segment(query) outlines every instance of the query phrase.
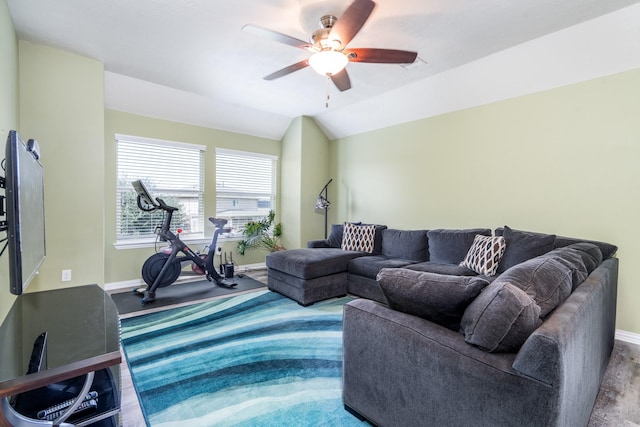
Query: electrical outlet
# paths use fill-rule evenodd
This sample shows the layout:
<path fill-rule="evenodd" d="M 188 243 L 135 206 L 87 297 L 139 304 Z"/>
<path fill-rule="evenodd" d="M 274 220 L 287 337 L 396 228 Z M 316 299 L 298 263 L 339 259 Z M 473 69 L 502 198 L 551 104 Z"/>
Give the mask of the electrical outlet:
<path fill-rule="evenodd" d="M 62 274 L 61 279 L 63 282 L 71 281 L 71 275 L 72 271 L 70 270 L 62 270 Z"/>

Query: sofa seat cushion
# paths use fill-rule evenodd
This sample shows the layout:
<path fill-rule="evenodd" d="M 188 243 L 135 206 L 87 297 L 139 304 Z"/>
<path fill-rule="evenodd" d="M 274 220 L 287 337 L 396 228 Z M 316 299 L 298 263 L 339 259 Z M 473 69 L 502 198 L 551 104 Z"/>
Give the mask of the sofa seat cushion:
<path fill-rule="evenodd" d="M 375 256 L 370 256 L 355 258 L 349 261 L 348 266 L 348 270 L 349 274 L 362 276 L 373 279 L 375 279 L 382 268 L 400 268 L 414 263 L 414 261 L 405 259 L 392 258 L 382 255 L 377 255 Z"/>
<path fill-rule="evenodd" d="M 267 254 L 265 261 L 268 268 L 277 270 L 302 279 L 311 279 L 341 272 L 346 272 L 349 261 L 354 258 L 368 255 L 358 251 L 346 251 L 335 248 L 302 248 L 274 252 Z"/>
<path fill-rule="evenodd" d="M 418 262 L 428 261 L 429 257 L 428 247 L 427 230 L 405 230 L 387 229 L 382 232 L 382 255 L 392 258 L 397 258 L 410 260 Z"/>
<path fill-rule="evenodd" d="M 427 261 L 420 263 L 413 264 L 403 267 L 410 270 L 434 273 L 446 275 L 465 276 L 477 276 L 476 272 L 464 266 L 456 264 L 451 264 Z"/>
<path fill-rule="evenodd" d="M 540 319 L 540 308 L 528 294 L 510 283 L 494 281 L 482 291 L 478 297 L 467 307 L 461 321 L 461 329 L 465 336 L 465 341 L 486 351 L 493 352 L 516 352 L 526 340 L 542 323 Z"/>
<path fill-rule="evenodd" d="M 410 270 L 402 268 L 390 269 L 386 268 L 381 270 L 376 278 L 386 298 L 390 308 L 427 319 L 453 330 L 458 331 L 461 319 L 466 308 L 480 293 L 489 283 L 481 277 L 453 276 Z"/>
<path fill-rule="evenodd" d="M 458 264 L 463 261 L 472 245 L 476 235 L 491 236 L 491 229 L 476 228 L 478 229 L 465 229 L 459 230 L 437 229 L 428 231 L 429 261 L 451 264 Z"/>
<path fill-rule="evenodd" d="M 517 265 L 511 268 L 497 277 L 493 283 L 508 283 L 522 290 L 530 296 L 540 307 L 540 315 L 543 319 L 554 309 L 568 297 L 572 290 L 572 277 L 573 273 L 570 267 L 565 263 L 551 257 L 544 256 L 540 256 Z"/>

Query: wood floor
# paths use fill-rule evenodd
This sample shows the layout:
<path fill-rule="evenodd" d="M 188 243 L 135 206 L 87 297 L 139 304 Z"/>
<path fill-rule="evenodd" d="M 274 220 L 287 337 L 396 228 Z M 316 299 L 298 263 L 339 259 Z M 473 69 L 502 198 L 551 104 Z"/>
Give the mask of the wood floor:
<path fill-rule="evenodd" d="M 605 374 L 601 388 L 588 427 L 640 427 L 640 346 L 620 341 L 616 341 L 609 365 Z M 123 427 L 142 427 L 146 426 L 124 355 L 121 367 L 122 391 L 121 405 L 122 409 L 121 419 Z M 256 270 L 245 273 L 251 277 L 266 284 L 267 280 L 267 270 Z"/>

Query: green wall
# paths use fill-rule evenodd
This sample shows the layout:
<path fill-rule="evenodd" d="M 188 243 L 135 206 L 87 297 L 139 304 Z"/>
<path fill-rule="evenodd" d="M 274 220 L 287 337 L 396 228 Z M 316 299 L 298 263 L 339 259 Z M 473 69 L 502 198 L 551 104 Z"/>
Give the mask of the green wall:
<path fill-rule="evenodd" d="M 301 246 L 305 247 L 307 241 L 324 238 L 324 211 L 316 211 L 314 207 L 320 191 L 329 179 L 329 154 L 330 144 L 328 139 L 312 118 L 303 117 L 302 126 L 302 172 L 300 180 L 302 184 L 303 191 L 301 195 L 301 221 L 304 225 L 301 231 Z M 332 201 L 331 192 L 328 199 Z"/>
<path fill-rule="evenodd" d="M 338 206 L 332 213 L 332 221 L 359 220 L 402 228 L 450 228 L 511 226 L 515 228 L 612 242 L 619 246 L 620 272 L 617 328 L 640 334 L 640 317 L 636 308 L 640 293 L 635 272 L 635 260 L 640 259 L 640 239 L 635 231 L 640 212 L 640 119 L 640 69 L 611 76 L 466 110 L 456 112 L 333 141 L 331 151 L 332 175 L 336 182 Z"/>
<path fill-rule="evenodd" d="M 312 118 L 308 117 L 298 117 L 292 121 L 282 141 L 281 182 L 281 218 L 283 225 L 283 245 L 288 249 L 306 247 L 306 241 L 324 238 L 324 214 L 319 215 L 314 208 L 317 196 L 323 185 L 328 181 L 330 144 L 327 138 Z"/>
<path fill-rule="evenodd" d="M 283 235 L 282 242 L 283 246 L 290 249 L 300 247 L 302 226 L 300 214 L 300 199 L 302 191 L 302 183 L 300 179 L 302 172 L 302 166 L 300 161 L 302 157 L 302 117 L 298 117 L 292 121 L 282 140 L 282 154 L 280 164 L 281 175 L 282 179 L 280 185 L 281 190 L 280 199 L 280 203 L 281 209 L 280 216 L 283 227 Z"/>
<path fill-rule="evenodd" d="M 37 139 L 41 149 L 41 161 L 44 167 L 47 258 L 29 288 L 30 292 L 94 283 L 102 285 L 104 281 L 104 224 L 105 206 L 103 194 L 105 161 L 104 154 L 104 70 L 101 62 L 59 50 L 19 40 L 19 101 L 20 131 L 24 137 Z M 61 272 L 64 268 L 72 270 L 72 281 L 61 282 Z"/>
<path fill-rule="evenodd" d="M 9 130 L 18 128 L 19 123 L 18 118 L 18 42 L 8 8 L 6 0 L 0 0 L 0 58 L 3 58 L 0 62 L 0 130 L 0 148 L 2 152 L 0 157 L 4 158 L 4 146 Z M 0 259 L 0 323 L 5 317 L 16 298 L 9 291 L 8 253 L 5 253 Z"/>
<path fill-rule="evenodd" d="M 206 146 L 205 157 L 205 217 L 213 216 L 215 212 L 215 147 L 275 155 L 280 156 L 281 142 L 273 140 L 162 120 L 111 110 L 105 110 L 104 152 L 105 156 L 105 236 L 105 283 L 121 282 L 140 279 L 141 266 L 147 257 L 154 253 L 154 248 L 130 249 L 116 249 L 114 245 L 116 238 L 116 151 L 115 133 L 196 144 Z M 244 257 L 236 253 L 236 242 L 232 241 L 221 245 L 224 252 L 233 252 L 235 262 L 241 265 L 246 264 L 263 263 L 266 252 L 259 250 L 249 250 Z M 205 233 L 210 236 L 213 232 L 213 226 L 205 220 Z M 203 245 L 193 245 L 200 250 Z M 152 163 L 148 167 L 154 167 Z"/>
<path fill-rule="evenodd" d="M 0 0 L 0 91 L 0 129 L 4 134 L 12 128 L 40 140 L 45 168 L 48 258 L 29 291 L 92 283 L 100 284 L 138 279 L 141 265 L 152 249 L 115 250 L 115 133 L 127 134 L 207 145 L 206 188 L 215 188 L 215 146 L 280 155 L 279 206 L 286 241 L 293 248 L 323 233 L 323 216 L 312 212 L 316 195 L 329 177 L 335 178 L 330 188 L 330 222 L 349 220 L 383 223 L 396 228 L 453 228 L 508 225 L 517 228 L 606 241 L 619 245 L 620 273 L 617 328 L 640 334 L 640 317 L 634 307 L 640 296 L 632 265 L 640 255 L 634 224 L 640 213 L 640 170 L 636 166 L 640 157 L 640 69 L 628 72 L 328 142 L 310 118 L 296 118 L 282 142 L 149 118 L 104 109 L 103 65 L 95 60 L 17 40 L 5 0 Z M 6 254 L 0 261 L 0 320 L 5 316 L 15 298 L 8 292 Z M 60 281 L 61 269 L 73 270 L 72 282 Z M 254 253 L 239 263 L 260 262 L 265 255 Z M 215 211 L 215 198 L 206 197 L 206 212 Z"/>

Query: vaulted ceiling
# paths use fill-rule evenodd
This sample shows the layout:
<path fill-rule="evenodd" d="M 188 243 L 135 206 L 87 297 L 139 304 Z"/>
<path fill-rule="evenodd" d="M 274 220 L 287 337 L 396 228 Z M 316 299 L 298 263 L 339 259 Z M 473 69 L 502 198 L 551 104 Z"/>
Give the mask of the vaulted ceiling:
<path fill-rule="evenodd" d="M 319 17 L 330 13 L 340 17 L 351 0 L 34 0 L 7 0 L 18 37 L 94 58 L 105 64 L 105 107 L 130 112 L 280 140 L 293 118 L 304 115 L 313 117 L 331 139 L 498 99 L 623 70 L 640 66 L 639 50 L 640 0 L 379 0 L 370 18 L 348 46 L 412 50 L 418 52 L 418 61 L 413 67 L 385 64 L 350 63 L 347 67 L 353 88 L 341 93 L 324 77 L 307 68 L 269 82 L 262 77 L 310 56 L 306 51 L 241 31 L 244 24 L 259 25 L 306 41 L 318 26 Z"/>

